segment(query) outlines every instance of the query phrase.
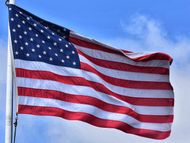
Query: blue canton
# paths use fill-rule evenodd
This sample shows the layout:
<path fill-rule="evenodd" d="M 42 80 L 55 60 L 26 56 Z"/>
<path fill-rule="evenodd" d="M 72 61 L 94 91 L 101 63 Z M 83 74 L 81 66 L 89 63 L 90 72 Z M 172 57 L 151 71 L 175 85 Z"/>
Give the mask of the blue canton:
<path fill-rule="evenodd" d="M 13 49 L 14 59 L 19 59 L 31 61 L 35 61 L 44 62 L 50 64 L 75 68 L 80 68 L 80 63 L 78 54 L 75 48 L 72 43 L 69 42 L 69 32 L 71 32 L 67 29 L 57 25 L 44 20 L 18 7 L 12 6 L 14 5 L 9 5 L 9 17 L 11 37 Z"/>

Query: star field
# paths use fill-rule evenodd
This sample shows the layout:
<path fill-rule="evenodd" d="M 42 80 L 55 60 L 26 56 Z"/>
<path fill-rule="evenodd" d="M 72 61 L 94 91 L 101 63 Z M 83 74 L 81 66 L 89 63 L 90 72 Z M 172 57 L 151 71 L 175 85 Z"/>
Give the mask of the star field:
<path fill-rule="evenodd" d="M 13 10 L 10 4 L 9 8 L 10 20 L 10 31 L 11 33 L 14 58 L 19 59 L 31 61 L 37 61 L 60 66 L 64 66 L 68 67 L 79 68 L 80 64 L 78 54 L 73 44 L 68 41 L 69 31 L 68 29 L 59 26 L 43 20 L 29 13 L 27 13 L 27 14 L 20 9 Z"/>

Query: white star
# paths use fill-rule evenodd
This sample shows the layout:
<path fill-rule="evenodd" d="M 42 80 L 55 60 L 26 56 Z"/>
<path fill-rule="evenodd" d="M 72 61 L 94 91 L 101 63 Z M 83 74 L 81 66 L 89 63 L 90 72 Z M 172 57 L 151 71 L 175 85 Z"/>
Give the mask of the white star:
<path fill-rule="evenodd" d="M 45 41 L 43 40 L 42 39 L 42 43 L 45 44 Z"/>
<path fill-rule="evenodd" d="M 46 51 L 43 51 L 43 54 L 46 55 Z"/>
<path fill-rule="evenodd" d="M 20 49 L 23 50 L 24 49 L 21 45 Z"/>
<path fill-rule="evenodd" d="M 22 23 L 25 24 L 25 21 L 23 19 Z"/>
<path fill-rule="evenodd" d="M 73 65 L 76 65 L 76 62 L 73 62 Z"/>
<path fill-rule="evenodd" d="M 69 59 L 71 57 L 67 55 L 66 58 Z"/>
<path fill-rule="evenodd" d="M 55 35 L 54 31 L 53 33 L 52 31 L 52 35 Z"/>
<path fill-rule="evenodd" d="M 61 62 L 64 63 L 64 60 L 62 58 Z"/>
<path fill-rule="evenodd" d="M 16 29 L 12 29 L 13 32 L 16 32 Z"/>
<path fill-rule="evenodd" d="M 50 27 L 47 27 L 49 26 L 45 27 L 47 29 Z"/>
<path fill-rule="evenodd" d="M 68 48 L 69 47 L 67 44 L 64 46 Z"/>
<path fill-rule="evenodd" d="M 49 60 L 52 61 L 54 59 L 50 57 Z"/>
<path fill-rule="evenodd" d="M 69 45 L 71 45 L 71 43 L 69 41 Z"/>
<path fill-rule="evenodd" d="M 55 52 L 55 56 L 58 56 L 57 52 L 56 54 Z"/>
<path fill-rule="evenodd" d="M 21 27 L 18 23 L 17 27 L 20 28 Z"/>
<path fill-rule="evenodd" d="M 16 14 L 14 15 L 17 17 L 20 15 Z"/>
<path fill-rule="evenodd" d="M 15 53 L 17 56 L 19 54 L 17 50 Z"/>
<path fill-rule="evenodd" d="M 53 43 L 55 47 L 57 44 L 56 42 Z"/>
<path fill-rule="evenodd" d="M 11 9 L 13 8 L 9 8 L 9 11 L 13 10 Z"/>
<path fill-rule="evenodd" d="M 25 41 L 25 45 L 28 46 L 28 43 L 26 42 Z"/>
<path fill-rule="evenodd" d="M 31 27 L 28 28 L 31 32 L 32 28 Z"/>
<path fill-rule="evenodd" d="M 72 54 L 75 54 L 75 51 L 72 51 Z"/>
<path fill-rule="evenodd" d="M 35 49 L 32 49 L 32 52 L 35 52 Z"/>
<path fill-rule="evenodd" d="M 30 20 L 29 16 L 28 18 L 27 16 L 27 20 Z"/>
<path fill-rule="evenodd" d="M 27 57 L 31 55 L 29 54 L 28 52 L 26 55 Z"/>
<path fill-rule="evenodd" d="M 24 30 L 24 34 L 27 35 L 27 32 L 25 31 Z"/>
<path fill-rule="evenodd" d="M 40 45 L 38 44 L 35 46 L 38 48 L 40 48 Z"/>
<path fill-rule="evenodd" d="M 14 40 L 14 43 L 17 43 L 17 40 Z"/>
<path fill-rule="evenodd" d="M 40 32 L 43 33 L 44 32 L 41 28 Z"/>
<path fill-rule="evenodd" d="M 21 10 L 19 13 L 22 14 Z"/>
<path fill-rule="evenodd" d="M 41 58 L 41 55 L 39 55 L 39 58 Z"/>
<path fill-rule="evenodd" d="M 63 52 L 63 49 L 60 49 L 60 52 Z"/>
<path fill-rule="evenodd" d="M 30 38 L 30 41 L 33 41 L 33 38 Z"/>
<path fill-rule="evenodd" d="M 14 18 L 11 18 L 11 21 L 14 21 Z"/>
<path fill-rule="evenodd" d="M 50 36 L 47 36 L 47 39 L 50 39 Z"/>
<path fill-rule="evenodd" d="M 60 39 L 59 37 L 59 41 L 62 41 L 61 37 Z"/>
<path fill-rule="evenodd" d="M 33 24 L 36 28 L 37 24 L 36 23 Z"/>
<path fill-rule="evenodd" d="M 36 37 L 38 37 L 38 34 L 35 34 Z"/>
<path fill-rule="evenodd" d="M 22 39 L 22 36 L 20 35 L 19 34 L 19 38 Z"/>
<path fill-rule="evenodd" d="M 47 48 L 50 50 L 53 48 L 49 47 Z"/>

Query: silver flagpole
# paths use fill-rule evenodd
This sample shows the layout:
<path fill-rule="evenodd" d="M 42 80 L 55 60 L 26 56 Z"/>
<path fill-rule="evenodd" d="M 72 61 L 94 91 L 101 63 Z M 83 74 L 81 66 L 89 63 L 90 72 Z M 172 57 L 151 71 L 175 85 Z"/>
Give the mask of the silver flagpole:
<path fill-rule="evenodd" d="M 8 25 L 8 43 L 7 60 L 7 78 L 6 95 L 6 111 L 5 128 L 5 143 L 12 143 L 12 130 L 13 126 L 12 122 L 13 108 L 13 99 L 12 90 L 13 92 L 12 85 L 13 70 L 12 67 L 12 48 L 10 32 L 10 28 Z M 10 5 L 11 4 L 15 4 L 15 0 L 9 0 Z"/>

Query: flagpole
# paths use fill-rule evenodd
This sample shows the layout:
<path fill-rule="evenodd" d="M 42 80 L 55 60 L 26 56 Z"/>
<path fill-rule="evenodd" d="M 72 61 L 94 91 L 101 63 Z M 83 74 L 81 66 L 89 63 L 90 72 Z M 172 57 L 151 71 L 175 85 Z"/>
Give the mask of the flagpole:
<path fill-rule="evenodd" d="M 7 60 L 7 78 L 6 95 L 6 111 L 5 128 L 5 143 L 12 143 L 12 133 L 13 125 L 12 121 L 13 117 L 12 118 L 13 114 L 13 97 L 12 90 L 13 92 L 12 85 L 13 81 L 12 78 L 13 80 L 12 63 L 12 48 L 10 32 L 10 28 L 8 25 L 8 43 Z M 15 0 L 9 0 L 8 2 L 11 4 L 15 4 Z"/>

